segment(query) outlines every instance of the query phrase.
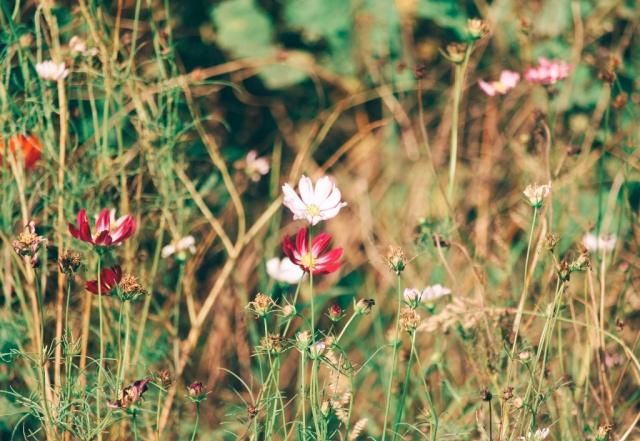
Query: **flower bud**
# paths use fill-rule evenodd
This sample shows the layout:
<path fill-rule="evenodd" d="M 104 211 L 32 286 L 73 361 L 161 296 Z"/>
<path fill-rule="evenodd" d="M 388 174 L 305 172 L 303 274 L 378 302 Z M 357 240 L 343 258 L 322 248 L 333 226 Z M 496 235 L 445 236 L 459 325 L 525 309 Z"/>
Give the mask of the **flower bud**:
<path fill-rule="evenodd" d="M 344 316 L 344 312 L 342 308 L 337 304 L 332 304 L 328 309 L 327 315 L 331 321 L 336 322 L 340 321 Z"/>
<path fill-rule="evenodd" d="M 443 54 L 450 61 L 455 64 L 459 64 L 463 63 L 466 57 L 467 48 L 468 48 L 466 44 L 462 43 L 451 43 L 447 45 L 446 49 Z"/>
<path fill-rule="evenodd" d="M 477 40 L 482 38 L 489 34 L 490 30 L 488 24 L 484 20 L 477 18 L 467 19 L 467 24 L 466 29 L 469 35 L 472 39 Z"/>
<path fill-rule="evenodd" d="M 293 318 L 297 313 L 296 307 L 291 304 L 287 304 L 282 307 L 282 314 L 284 318 L 289 319 Z"/>
<path fill-rule="evenodd" d="M 130 301 L 134 300 L 143 295 L 147 295 L 147 292 L 135 276 L 128 274 L 122 277 L 120 284 L 120 295 L 122 301 Z"/>
<path fill-rule="evenodd" d="M 188 396 L 193 402 L 198 403 L 206 399 L 207 393 L 202 382 L 199 381 L 195 381 L 187 387 Z"/>
<path fill-rule="evenodd" d="M 388 267 L 398 275 L 400 275 L 406 266 L 407 260 L 403 249 L 399 247 L 394 246 L 390 246 L 388 251 L 386 260 L 387 260 Z"/>

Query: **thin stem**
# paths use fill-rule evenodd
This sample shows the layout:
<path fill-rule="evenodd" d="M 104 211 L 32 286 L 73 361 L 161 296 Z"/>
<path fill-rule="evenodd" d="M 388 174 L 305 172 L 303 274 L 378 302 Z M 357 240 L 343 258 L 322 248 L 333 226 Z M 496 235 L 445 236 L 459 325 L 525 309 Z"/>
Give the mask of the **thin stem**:
<path fill-rule="evenodd" d="M 301 353 L 300 369 L 301 375 L 301 394 L 302 418 L 302 437 L 303 441 L 306 441 L 307 437 L 306 430 L 306 395 L 306 350 Z"/>
<path fill-rule="evenodd" d="M 391 393 L 396 367 L 399 345 L 400 317 L 400 313 L 402 301 L 401 282 L 401 278 L 398 274 L 397 283 L 397 298 L 398 302 L 397 307 L 396 321 L 394 341 L 393 355 L 387 390 L 386 399 L 384 420 L 382 437 L 382 441 L 386 439 L 387 426 L 389 410 L 390 409 Z"/>
<path fill-rule="evenodd" d="M 196 439 L 196 435 L 198 430 L 200 413 L 200 402 L 196 403 L 196 418 L 194 427 L 191 438 L 190 437 L 191 441 L 193 441 Z"/>
<path fill-rule="evenodd" d="M 394 429 L 393 440 L 395 441 L 398 431 L 398 426 L 401 422 L 408 388 L 412 362 L 413 360 L 414 351 L 416 335 L 416 331 L 413 330 L 411 340 L 411 350 L 408 362 L 406 368 L 402 391 L 401 398 L 400 402 L 396 405 L 396 417 L 394 425 Z"/>
<path fill-rule="evenodd" d="M 101 274 L 102 255 L 98 252 L 97 271 L 98 303 L 99 309 L 99 348 L 98 373 L 96 396 L 96 407 L 97 425 L 99 429 L 98 434 L 98 441 L 102 441 L 101 416 L 102 388 L 103 378 L 103 362 L 105 355 L 103 324 L 103 308 L 102 297 Z"/>
<path fill-rule="evenodd" d="M 340 341 L 342 337 L 353 321 L 359 314 L 354 312 L 349 319 L 338 336 L 335 341 L 336 345 Z"/>
<path fill-rule="evenodd" d="M 451 119 L 452 119 L 450 152 L 449 167 L 449 177 L 447 193 L 447 198 L 451 206 L 453 206 L 453 201 L 452 201 L 455 184 L 455 178 L 457 161 L 458 139 L 459 107 L 462 90 L 462 69 L 461 65 L 456 64 L 455 70 L 453 104 L 452 115 Z"/>

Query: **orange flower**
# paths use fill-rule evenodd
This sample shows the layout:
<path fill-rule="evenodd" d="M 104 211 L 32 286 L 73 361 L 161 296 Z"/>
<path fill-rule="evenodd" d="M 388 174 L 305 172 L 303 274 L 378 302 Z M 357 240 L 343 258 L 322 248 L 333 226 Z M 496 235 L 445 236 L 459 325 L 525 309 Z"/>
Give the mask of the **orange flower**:
<path fill-rule="evenodd" d="M 22 157 L 26 169 L 29 170 L 33 169 L 36 163 L 41 157 L 42 150 L 39 138 L 35 135 L 18 134 L 10 138 L 9 141 L 8 151 L 15 157 Z M 3 161 L 2 152 L 4 149 L 4 142 L 0 139 L 0 165 Z M 17 155 L 16 152 L 20 152 Z"/>

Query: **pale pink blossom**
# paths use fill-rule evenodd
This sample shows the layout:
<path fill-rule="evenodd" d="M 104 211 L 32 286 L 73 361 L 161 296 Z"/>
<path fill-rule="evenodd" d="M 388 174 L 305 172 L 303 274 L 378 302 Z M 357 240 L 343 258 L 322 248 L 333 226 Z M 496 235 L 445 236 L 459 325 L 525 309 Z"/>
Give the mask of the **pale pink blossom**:
<path fill-rule="evenodd" d="M 404 300 L 411 306 L 414 307 L 421 303 L 429 303 L 438 299 L 451 293 L 450 289 L 439 284 L 435 284 L 425 288 L 421 291 L 415 288 L 406 288 L 403 293 Z"/>
<path fill-rule="evenodd" d="M 64 62 L 58 63 L 51 60 L 48 60 L 43 62 L 35 64 L 35 68 L 38 76 L 44 80 L 51 81 L 57 81 L 65 78 L 68 76 L 69 72 Z"/>
<path fill-rule="evenodd" d="M 299 181 L 298 186 L 299 196 L 288 183 L 282 186 L 284 197 L 283 204 L 293 212 L 294 220 L 301 219 L 305 219 L 312 225 L 316 225 L 321 221 L 330 219 L 336 216 L 342 207 L 347 206 L 346 202 L 341 202 L 341 193 L 331 178 L 327 176 L 323 176 L 316 181 L 315 188 L 311 179 L 303 175 Z"/>
<path fill-rule="evenodd" d="M 480 79 L 478 82 L 479 87 L 489 96 L 494 96 L 497 94 L 504 95 L 517 85 L 520 79 L 520 74 L 509 70 L 503 70 L 501 73 L 498 81 L 494 81 L 488 82 Z"/>
<path fill-rule="evenodd" d="M 615 247 L 617 240 L 615 235 L 602 234 L 598 235 L 590 232 L 584 235 L 582 242 L 583 246 L 590 252 L 596 252 L 600 251 L 611 252 Z"/>
<path fill-rule="evenodd" d="M 527 80 L 535 84 L 550 85 L 554 84 L 568 77 L 571 69 L 571 65 L 562 60 L 549 60 L 543 57 L 539 57 L 539 65 L 536 67 L 531 67 L 526 70 L 524 75 Z"/>
<path fill-rule="evenodd" d="M 252 181 L 257 182 L 260 180 L 261 176 L 268 175 L 270 168 L 269 160 L 264 157 L 258 157 L 256 150 L 251 150 L 247 155 L 245 161 L 245 171 Z"/>

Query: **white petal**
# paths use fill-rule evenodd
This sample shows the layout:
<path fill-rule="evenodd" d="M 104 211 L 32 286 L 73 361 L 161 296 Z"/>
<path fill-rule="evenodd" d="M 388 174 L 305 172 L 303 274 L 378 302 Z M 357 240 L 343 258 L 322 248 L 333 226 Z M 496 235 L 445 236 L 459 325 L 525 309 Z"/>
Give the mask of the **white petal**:
<path fill-rule="evenodd" d="M 171 244 L 164 246 L 161 251 L 161 256 L 162 258 L 166 258 L 174 254 L 176 250 L 175 251 L 175 246 Z"/>
<path fill-rule="evenodd" d="M 315 191 L 315 200 L 317 205 L 321 206 L 326 199 L 328 198 L 335 186 L 334 182 L 327 176 L 323 176 L 316 182 Z"/>
<path fill-rule="evenodd" d="M 294 215 L 294 219 L 300 218 L 299 216 L 303 215 L 306 210 L 306 206 L 303 202 L 298 195 L 289 184 L 284 184 L 282 188 L 283 194 L 284 195 L 283 202 L 284 205 L 291 210 Z"/>
<path fill-rule="evenodd" d="M 300 196 L 303 202 L 307 205 L 311 205 L 315 203 L 315 197 L 313 185 L 311 179 L 304 175 L 299 179 L 298 189 L 300 193 Z"/>

